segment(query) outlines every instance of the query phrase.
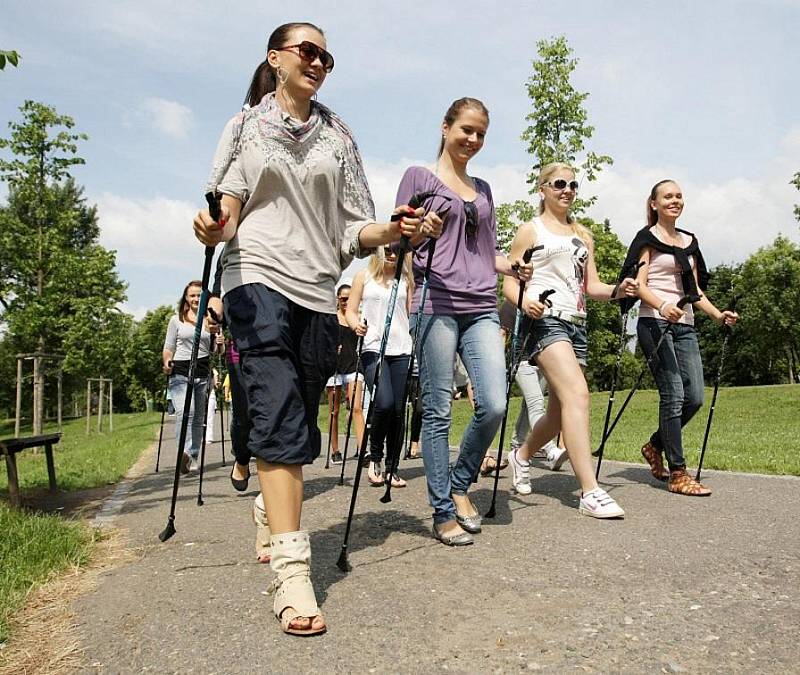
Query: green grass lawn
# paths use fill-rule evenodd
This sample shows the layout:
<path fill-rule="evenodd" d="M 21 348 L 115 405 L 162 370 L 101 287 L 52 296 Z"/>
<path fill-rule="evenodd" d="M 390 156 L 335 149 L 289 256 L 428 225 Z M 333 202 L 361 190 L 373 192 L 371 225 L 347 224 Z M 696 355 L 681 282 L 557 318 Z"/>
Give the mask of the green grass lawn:
<path fill-rule="evenodd" d="M 11 509 L 0 499 L 0 643 L 9 637 L 9 616 L 23 604 L 28 593 L 62 570 L 85 563 L 89 558 L 96 535 L 86 525 L 55 515 L 47 515 L 22 509 Z M 121 479 L 155 437 L 160 419 L 157 413 L 114 414 L 114 433 L 92 431 L 87 436 L 85 432 L 85 419 L 65 422 L 61 441 L 54 449 L 57 482 L 60 492 L 92 488 L 114 483 Z M 48 488 L 45 453 L 26 450 L 16 456 L 21 491 L 24 500 L 26 489 Z M 0 470 L 0 497 L 7 496 L 7 475 L 3 466 Z M 0 437 L 11 437 L 14 427 L 0 425 Z M 47 425 L 45 432 L 57 431 L 54 425 Z"/>
<path fill-rule="evenodd" d="M 160 420 L 160 413 L 114 414 L 114 433 L 105 431 L 98 433 L 93 426 L 88 436 L 85 432 L 85 419 L 70 420 L 64 423 L 62 440 L 54 447 L 56 476 L 59 490 L 74 490 L 98 487 L 119 481 L 138 458 L 142 452 L 155 438 Z M 35 455 L 30 449 L 17 454 L 18 475 L 21 491 L 32 488 L 46 488 L 48 484 L 45 456 L 42 449 Z M 0 496 L 7 494 L 7 476 L 4 468 L 0 470 Z M 13 436 L 13 426 L 0 427 L 0 437 Z M 55 425 L 46 425 L 45 433 L 58 431 Z M 23 429 L 22 436 L 31 434 Z"/>
<path fill-rule="evenodd" d="M 800 475 L 800 385 L 720 388 L 703 467 L 758 473 Z M 643 390 L 636 393 L 606 446 L 605 458 L 643 463 L 639 450 L 657 425 L 658 397 L 656 390 Z M 712 392 L 709 387 L 704 406 L 683 431 L 688 464 L 695 466 L 699 458 Z M 591 432 L 593 449 L 599 445 L 608 399 L 608 392 L 598 392 L 591 395 Z M 458 445 L 472 412 L 469 402 L 460 400 L 453 403 L 453 422 L 450 435 L 450 445 Z M 506 451 L 521 402 L 521 398 L 514 398 L 511 402 L 504 452 Z M 328 428 L 328 407 L 320 406 L 319 426 L 325 434 Z M 345 432 L 348 411 L 342 409 L 339 422 L 340 434 Z M 628 391 L 616 393 L 614 413 L 623 401 Z"/>
<path fill-rule="evenodd" d="M 0 569 L 0 645 L 9 637 L 9 616 L 22 605 L 28 593 L 46 581 L 53 575 L 72 566 L 85 564 L 89 558 L 93 541 L 93 532 L 85 526 L 58 516 L 33 513 L 11 508 L 0 502 Z"/>

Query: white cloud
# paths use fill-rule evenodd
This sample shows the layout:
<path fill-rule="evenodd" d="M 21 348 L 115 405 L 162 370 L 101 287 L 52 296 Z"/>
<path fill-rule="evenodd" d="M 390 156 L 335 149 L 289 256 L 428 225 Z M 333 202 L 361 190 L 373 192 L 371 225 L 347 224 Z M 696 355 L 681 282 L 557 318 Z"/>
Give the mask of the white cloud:
<path fill-rule="evenodd" d="M 134 320 L 141 321 L 147 312 L 151 310 L 152 308 L 139 305 L 134 306 L 127 303 L 119 303 L 118 308 L 120 311 L 133 316 Z"/>
<path fill-rule="evenodd" d="M 103 246 L 116 250 L 118 263 L 123 266 L 152 268 L 195 269 L 200 258 L 201 246 L 194 237 L 191 222 L 199 207 L 195 204 L 158 197 L 149 199 L 131 199 L 108 193 L 103 193 L 96 199 L 101 230 L 100 241 Z M 158 278 L 153 278 L 153 283 L 158 284 Z"/>
<path fill-rule="evenodd" d="M 141 113 L 150 124 L 162 133 L 172 138 L 179 139 L 185 139 L 194 123 L 194 116 L 191 109 L 177 102 L 159 98 L 149 98 L 142 102 Z"/>

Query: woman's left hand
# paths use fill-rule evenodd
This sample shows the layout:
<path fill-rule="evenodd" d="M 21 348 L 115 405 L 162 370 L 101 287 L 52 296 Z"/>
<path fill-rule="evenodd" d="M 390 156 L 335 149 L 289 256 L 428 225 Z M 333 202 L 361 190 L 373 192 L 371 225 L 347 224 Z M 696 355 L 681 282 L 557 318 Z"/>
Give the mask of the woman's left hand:
<path fill-rule="evenodd" d="M 443 222 L 441 218 L 437 213 L 431 211 L 423 218 L 420 234 L 437 240 L 441 236 L 443 229 Z"/>
<path fill-rule="evenodd" d="M 393 215 L 402 217 L 396 220 L 392 220 L 391 224 L 395 229 L 395 235 L 397 239 L 403 236 L 410 238 L 414 237 L 420 234 L 423 222 L 422 217 L 424 213 L 424 208 L 419 208 L 415 210 L 406 205 L 397 207 L 393 212 Z"/>
<path fill-rule="evenodd" d="M 639 283 L 636 279 L 630 278 L 626 278 L 620 283 L 617 297 L 621 297 L 623 295 L 629 297 L 635 297 L 638 295 Z"/>
<path fill-rule="evenodd" d="M 719 321 L 722 325 L 731 326 L 735 325 L 738 321 L 739 317 L 738 313 L 730 310 L 725 310 L 721 312 Z"/>

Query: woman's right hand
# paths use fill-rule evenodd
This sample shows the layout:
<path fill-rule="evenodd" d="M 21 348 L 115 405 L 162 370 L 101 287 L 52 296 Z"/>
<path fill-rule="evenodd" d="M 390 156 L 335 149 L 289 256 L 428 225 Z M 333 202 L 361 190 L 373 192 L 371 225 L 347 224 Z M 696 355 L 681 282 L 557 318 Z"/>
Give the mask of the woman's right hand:
<path fill-rule="evenodd" d="M 367 333 L 368 327 L 366 321 L 361 321 L 353 330 L 358 337 L 364 337 Z"/>
<path fill-rule="evenodd" d="M 522 304 L 522 310 L 526 315 L 535 320 L 539 319 L 543 316 L 546 305 L 536 300 L 524 296 Z"/>
<path fill-rule="evenodd" d="M 676 323 L 687 313 L 674 304 L 668 304 L 660 309 L 660 313 L 663 318 L 671 323 Z"/>
<path fill-rule="evenodd" d="M 204 209 L 198 212 L 195 217 L 193 222 L 193 226 L 196 238 L 204 245 L 214 247 L 223 241 L 224 233 L 224 228 L 230 217 L 230 210 L 227 206 L 221 205 L 221 214 L 219 222 L 213 220 L 208 209 Z"/>
<path fill-rule="evenodd" d="M 173 367 L 172 362 L 173 361 L 167 361 L 162 363 L 162 370 L 165 374 L 170 375 L 171 375 Z"/>

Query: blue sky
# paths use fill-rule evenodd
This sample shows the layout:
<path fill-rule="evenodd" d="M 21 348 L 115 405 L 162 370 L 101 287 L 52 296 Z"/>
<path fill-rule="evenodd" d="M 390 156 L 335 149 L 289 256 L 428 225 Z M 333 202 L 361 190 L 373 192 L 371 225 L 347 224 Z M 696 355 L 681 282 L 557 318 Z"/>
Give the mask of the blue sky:
<path fill-rule="evenodd" d="M 0 48 L 20 51 L 21 66 L 0 72 L 0 124 L 18 118 L 17 107 L 27 98 L 42 101 L 75 118 L 77 129 L 91 136 L 80 151 L 88 163 L 74 172 L 99 210 L 103 244 L 118 251 L 119 274 L 129 283 L 127 309 L 138 316 L 159 304 L 172 302 L 188 278 L 199 276 L 203 256 L 191 233 L 191 216 L 202 203 L 202 190 L 218 135 L 226 119 L 237 110 L 272 28 L 288 20 L 310 20 L 324 28 L 337 65 L 319 96 L 351 124 L 363 154 L 379 213 L 388 214 L 401 173 L 408 164 L 433 161 L 441 116 L 452 100 L 466 94 L 484 99 L 492 114 L 486 145 L 471 170 L 490 181 L 497 202 L 525 197 L 528 158 L 519 137 L 530 106 L 525 91 L 537 40 L 564 33 L 580 61 L 573 83 L 579 90 L 591 92 L 586 105 L 596 131 L 589 148 L 613 156 L 615 163 L 590 190 L 600 197 L 590 216 L 606 218 L 625 242 L 641 226 L 647 192 L 654 182 L 669 175 L 681 183 L 688 203 L 681 225 L 698 233 L 710 264 L 741 260 L 781 232 L 799 240 L 791 209 L 800 196 L 787 182 L 800 167 L 800 1 L 618 2 L 419 2 L 297 2 L 287 12 L 274 3 L 180 2 L 5 1 L 0 32 Z"/>

